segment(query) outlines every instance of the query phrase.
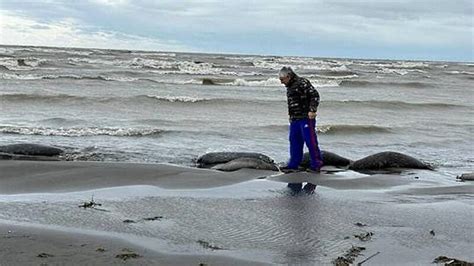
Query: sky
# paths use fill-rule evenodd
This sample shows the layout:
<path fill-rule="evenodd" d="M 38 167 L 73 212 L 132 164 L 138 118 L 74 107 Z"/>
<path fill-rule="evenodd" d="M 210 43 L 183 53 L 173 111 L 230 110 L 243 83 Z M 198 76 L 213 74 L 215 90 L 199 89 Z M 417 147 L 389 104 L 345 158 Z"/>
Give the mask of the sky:
<path fill-rule="evenodd" d="M 474 0 L 289 0 L 285 1 L 267 0 L 111 0 L 0 0 L 0 44 L 120 49 L 164 51 L 274 55 L 347 58 L 397 59 L 474 62 Z"/>

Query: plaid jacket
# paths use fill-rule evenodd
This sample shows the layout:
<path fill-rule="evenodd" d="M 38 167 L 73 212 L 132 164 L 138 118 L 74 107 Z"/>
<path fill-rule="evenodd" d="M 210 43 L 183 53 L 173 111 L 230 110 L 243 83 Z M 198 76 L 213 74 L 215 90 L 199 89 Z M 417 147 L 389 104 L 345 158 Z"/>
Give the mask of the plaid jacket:
<path fill-rule="evenodd" d="M 288 113 L 291 120 L 303 119 L 308 117 L 308 111 L 316 112 L 319 104 L 320 98 L 318 91 L 313 87 L 309 80 L 295 75 L 290 81 L 287 86 L 287 93 Z"/>

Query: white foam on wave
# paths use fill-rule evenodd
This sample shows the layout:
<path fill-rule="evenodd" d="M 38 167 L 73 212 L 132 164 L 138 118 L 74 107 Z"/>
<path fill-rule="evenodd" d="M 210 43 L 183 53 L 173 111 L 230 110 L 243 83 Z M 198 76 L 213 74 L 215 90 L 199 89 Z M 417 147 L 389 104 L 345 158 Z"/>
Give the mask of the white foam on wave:
<path fill-rule="evenodd" d="M 260 80 L 253 80 L 237 79 L 234 81 L 230 83 L 225 83 L 222 85 L 239 86 L 244 86 L 253 87 L 251 86 L 260 87 L 279 87 L 283 86 L 278 78 L 268 78 L 270 79 Z M 339 86 L 340 82 L 341 81 L 333 80 L 329 80 L 311 79 L 310 81 L 313 86 L 316 87 L 335 87 Z"/>
<path fill-rule="evenodd" d="M 111 60 L 96 59 L 84 58 L 68 58 L 68 62 L 72 64 L 91 64 L 98 65 L 96 64 L 114 66 L 123 68 L 146 69 L 153 69 L 155 73 L 162 74 L 180 74 L 203 75 L 214 75 L 218 74 L 227 75 L 231 75 L 235 76 L 240 74 L 238 73 L 229 71 L 225 71 L 221 68 L 216 67 L 211 63 L 197 63 L 190 61 L 171 61 L 165 58 L 161 59 L 149 59 L 140 57 L 136 57 L 129 60 L 117 60 L 119 59 Z M 242 75 L 252 75 L 256 73 L 242 73 Z"/>
<path fill-rule="evenodd" d="M 337 61 L 330 61 L 311 58 L 297 57 L 282 57 L 280 58 L 258 58 L 254 59 L 253 63 L 256 67 L 261 68 L 267 69 L 278 70 L 285 66 L 290 66 L 297 71 L 299 70 L 320 71 L 345 72 L 350 70 L 346 65 L 341 62 Z"/>
<path fill-rule="evenodd" d="M 240 79 L 240 78 L 235 80 L 231 83 L 227 83 L 224 85 L 243 86 L 257 86 L 268 87 L 281 86 L 281 83 L 279 79 L 275 78 L 271 78 L 264 80 L 255 80 L 249 81 L 244 79 Z"/>
<path fill-rule="evenodd" d="M 394 67 L 399 68 L 409 68 L 407 69 L 416 68 L 429 68 L 429 64 L 428 64 L 424 62 L 417 62 L 403 61 L 399 61 L 397 62 L 392 64 Z"/>
<path fill-rule="evenodd" d="M 67 54 L 76 55 L 87 56 L 92 54 L 92 52 L 90 51 L 82 51 L 70 49 L 51 48 L 33 48 L 33 51 L 48 53 L 55 54 L 59 53 L 63 53 Z"/>
<path fill-rule="evenodd" d="M 447 71 L 444 73 L 450 74 L 454 74 L 452 75 L 459 74 L 470 75 L 474 75 L 474 72 L 464 71 Z"/>
<path fill-rule="evenodd" d="M 116 62 L 118 62 L 121 60 L 111 60 L 113 61 L 98 59 L 85 58 L 75 57 L 69 57 L 71 58 L 67 58 L 68 63 L 73 64 L 83 63 L 90 64 L 98 64 L 109 65 L 113 65 L 115 61 Z"/>
<path fill-rule="evenodd" d="M 33 57 L 28 57 L 24 58 L 0 58 L 0 66 L 3 66 L 10 70 L 20 71 L 25 70 L 31 70 L 35 68 L 48 61 L 48 60 L 44 59 L 40 59 Z M 25 65 L 21 65 L 19 64 L 19 60 L 23 60 L 23 61 Z"/>
<path fill-rule="evenodd" d="M 187 96 L 164 96 L 150 95 L 146 95 L 146 97 L 164 101 L 173 102 L 193 103 L 207 101 L 211 99 L 193 97 Z"/>
<path fill-rule="evenodd" d="M 203 63 L 197 64 L 193 62 L 185 61 L 181 62 L 178 62 L 178 66 L 179 70 L 180 73 L 191 74 L 220 74 L 223 70 L 219 68 L 213 68 L 213 65 L 209 63 Z"/>
<path fill-rule="evenodd" d="M 375 71 L 373 72 L 375 73 L 388 74 L 392 74 L 405 75 L 409 73 L 409 71 L 402 69 L 383 68 L 382 68 Z"/>
<path fill-rule="evenodd" d="M 121 61 L 124 63 L 120 66 L 124 66 L 136 68 L 143 68 L 162 69 L 171 69 L 175 67 L 175 63 L 170 61 L 151 59 L 147 59 L 139 57 L 138 57 L 128 61 Z"/>
<path fill-rule="evenodd" d="M 187 80 L 181 79 L 159 79 L 151 78 L 147 78 L 145 79 L 140 79 L 140 80 L 156 82 L 157 83 L 169 84 L 184 85 L 194 84 L 195 85 L 202 85 L 203 81 L 200 79 L 185 79 Z"/>
<path fill-rule="evenodd" d="M 365 61 L 353 61 L 353 64 L 367 66 L 382 68 L 407 69 L 425 69 L 430 67 L 431 66 L 427 63 L 423 62 L 401 61 L 367 61 L 363 60 Z"/>
<path fill-rule="evenodd" d="M 74 128 L 62 128 L 34 127 L 26 127 L 4 126 L 0 126 L 0 133 L 8 134 L 31 135 L 56 136 L 74 137 L 87 136 L 97 136 L 101 135 L 116 136 L 142 136 L 155 135 L 163 132 L 163 130 L 154 128 L 100 128 L 96 127 Z"/>
<path fill-rule="evenodd" d="M 197 63 L 189 61 L 168 61 L 152 59 L 135 58 L 130 61 L 125 63 L 132 67 L 137 68 L 150 68 L 158 70 L 165 70 L 163 71 L 157 71 L 161 74 L 198 74 L 202 75 L 211 74 L 222 74 L 222 69 L 213 67 L 213 65 L 209 63 Z"/>
<path fill-rule="evenodd" d="M 108 81 L 117 81 L 126 82 L 139 80 L 137 78 L 133 78 L 129 77 L 113 75 L 111 76 L 100 75 L 96 76 L 83 76 L 70 74 L 64 75 L 45 75 L 23 74 L 16 74 L 4 73 L 0 73 L 0 79 L 9 80 L 30 80 L 53 79 L 74 79 L 78 80 L 85 79 L 94 79 Z"/>
<path fill-rule="evenodd" d="M 316 78 L 331 79 L 335 79 L 339 80 L 350 79 L 357 78 L 360 76 L 356 74 L 348 75 L 339 76 L 323 75 L 316 74 L 314 75 L 309 75 L 305 77 L 310 78 Z"/>

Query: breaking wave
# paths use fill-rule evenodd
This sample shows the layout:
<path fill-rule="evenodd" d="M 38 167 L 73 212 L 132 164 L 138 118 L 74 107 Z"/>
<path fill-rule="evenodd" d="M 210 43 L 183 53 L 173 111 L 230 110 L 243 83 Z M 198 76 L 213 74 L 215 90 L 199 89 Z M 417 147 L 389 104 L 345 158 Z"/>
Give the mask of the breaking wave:
<path fill-rule="evenodd" d="M 26 127 L 4 126 L 0 126 L 0 133 L 7 134 L 30 135 L 57 136 L 71 137 L 94 136 L 98 136 L 102 135 L 124 137 L 131 137 L 154 136 L 159 135 L 167 131 L 162 130 L 154 128 L 145 128 L 141 129 L 133 128 L 102 128 L 96 127 L 60 128 L 38 127 Z"/>
<path fill-rule="evenodd" d="M 392 87 L 413 88 L 426 88 L 431 87 L 431 85 L 427 83 L 419 82 L 380 82 L 376 81 L 356 80 L 342 80 L 340 84 L 341 87 Z"/>
<path fill-rule="evenodd" d="M 329 135 L 338 134 L 336 135 L 347 134 L 361 134 L 384 133 L 390 133 L 391 129 L 389 128 L 371 125 L 322 125 L 317 127 L 318 132 Z"/>
<path fill-rule="evenodd" d="M 455 75 L 474 75 L 474 72 L 466 71 L 447 71 L 444 73 Z"/>
<path fill-rule="evenodd" d="M 251 104 L 274 104 L 277 102 L 285 103 L 285 99 L 281 97 L 268 99 L 245 99 L 223 98 L 205 98 L 192 96 L 152 95 L 139 95 L 127 97 L 93 97 L 79 96 L 64 94 L 49 95 L 33 94 L 4 94 L 0 96 L 0 100 L 4 102 L 34 102 L 57 103 L 67 102 L 70 103 L 78 102 L 97 103 L 125 103 L 137 105 L 155 101 L 168 103 L 183 104 L 197 104 L 202 103 L 210 105 L 215 104 L 238 104 L 242 105 Z M 368 100 L 366 101 L 350 100 L 322 101 L 320 105 L 324 108 L 352 108 L 369 107 L 385 109 L 404 109 L 408 110 L 413 109 L 427 108 L 432 109 L 458 108 L 463 108 L 467 106 L 455 104 L 434 102 L 432 103 L 420 103 L 396 101 Z"/>
<path fill-rule="evenodd" d="M 49 61 L 45 59 L 40 59 L 32 57 L 19 58 L 7 57 L 5 58 L 0 58 L 0 66 L 1 66 L 9 70 L 14 70 L 18 71 L 25 70 L 31 70 L 44 64 Z"/>
<path fill-rule="evenodd" d="M 145 101 L 154 100 L 173 103 L 197 103 L 202 102 L 221 101 L 225 101 L 225 99 L 211 99 L 194 97 L 186 96 L 169 96 L 147 95 L 142 95 L 127 97 L 91 97 L 79 96 L 63 94 L 49 95 L 33 94 L 4 94 L 0 96 L 0 100 L 7 102 L 58 102 L 79 102 L 83 101 L 94 102 L 134 102 L 134 104 L 139 104 Z"/>
<path fill-rule="evenodd" d="M 0 79 L 7 79 L 30 80 L 40 80 L 42 79 L 47 80 L 62 79 L 85 80 L 90 80 L 113 81 L 119 81 L 126 82 L 139 80 L 135 78 L 120 76 L 108 76 L 102 75 L 92 76 L 74 75 L 70 74 L 66 75 L 42 75 L 24 74 L 20 74 L 0 73 Z"/>
<path fill-rule="evenodd" d="M 201 80 L 201 84 L 206 85 L 216 85 L 231 86 L 254 87 L 283 87 L 283 86 L 278 78 L 272 78 L 256 80 L 256 79 L 247 80 L 242 78 L 232 79 L 205 78 Z M 339 86 L 339 81 L 335 80 L 328 80 L 312 79 L 310 81 L 314 87 L 335 87 Z M 186 81 L 189 83 L 196 84 L 196 81 Z"/>
<path fill-rule="evenodd" d="M 392 132 L 391 128 L 377 126 L 371 125 L 352 125 L 341 124 L 337 125 L 317 125 L 317 131 L 319 134 L 330 135 L 341 135 L 362 134 L 377 134 L 390 133 Z M 288 132 L 288 125 L 268 125 L 259 128 L 270 131 L 283 132 Z"/>
<path fill-rule="evenodd" d="M 137 96 L 137 98 L 141 98 L 144 97 L 161 101 L 172 102 L 191 103 L 204 102 L 211 101 L 211 99 L 201 98 L 192 97 L 186 96 L 160 96 L 150 95 L 147 95 L 143 96 Z"/>

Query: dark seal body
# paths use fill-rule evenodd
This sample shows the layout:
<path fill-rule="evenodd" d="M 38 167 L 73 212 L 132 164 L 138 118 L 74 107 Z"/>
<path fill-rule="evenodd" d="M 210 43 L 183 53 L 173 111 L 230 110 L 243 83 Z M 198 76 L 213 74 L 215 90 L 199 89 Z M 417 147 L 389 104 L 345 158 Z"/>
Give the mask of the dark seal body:
<path fill-rule="evenodd" d="M 322 150 L 321 152 L 323 161 L 323 166 L 328 166 L 328 165 L 332 166 L 341 167 L 346 167 L 351 164 L 351 160 L 331 152 Z M 300 165 L 301 167 L 308 168 L 310 167 L 310 160 L 309 153 L 305 153 L 303 157 L 302 163 Z"/>
<path fill-rule="evenodd" d="M 357 171 L 366 170 L 374 170 L 395 169 L 399 168 L 416 169 L 427 169 L 431 170 L 432 167 L 410 156 L 395 152 L 388 151 L 374 154 L 361 159 L 354 162 L 350 165 L 349 169 Z"/>
<path fill-rule="evenodd" d="M 241 157 L 222 164 L 218 164 L 212 167 L 212 169 L 216 170 L 225 171 L 235 171 L 244 168 L 256 169 L 263 170 L 267 170 L 278 171 L 278 169 L 275 164 L 266 162 L 266 161 L 257 158 L 253 158 Z"/>
<path fill-rule="evenodd" d="M 275 162 L 271 158 L 263 154 L 258 153 L 242 152 L 211 152 L 213 153 L 208 153 L 202 156 L 197 159 L 197 166 L 200 168 L 210 168 L 218 164 L 226 163 L 239 158 L 248 158 L 259 159 L 267 163 L 272 164 Z"/>
<path fill-rule="evenodd" d="M 10 144 L 12 145 L 8 145 L 0 146 L 0 152 L 4 153 L 13 154 L 25 155 L 38 156 L 55 156 L 59 155 L 65 151 L 62 150 L 54 147 L 36 144 Z"/>

